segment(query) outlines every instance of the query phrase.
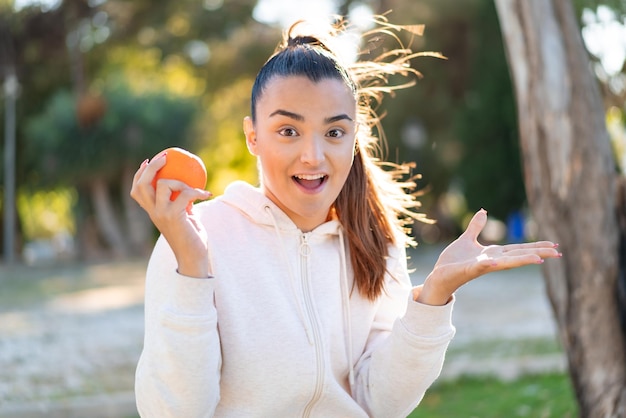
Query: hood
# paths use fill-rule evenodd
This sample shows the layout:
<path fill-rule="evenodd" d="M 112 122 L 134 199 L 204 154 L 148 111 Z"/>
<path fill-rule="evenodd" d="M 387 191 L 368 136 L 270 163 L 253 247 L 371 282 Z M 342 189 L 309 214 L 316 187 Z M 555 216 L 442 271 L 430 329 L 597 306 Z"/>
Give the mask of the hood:
<path fill-rule="evenodd" d="M 260 188 L 251 185 L 243 181 L 235 181 L 228 186 L 223 194 L 219 199 L 225 203 L 237 209 L 257 224 L 277 228 L 282 232 L 292 231 L 296 232 L 300 231 L 291 219 L 273 202 L 266 196 Z M 317 234 L 322 234 L 339 235 L 340 223 L 336 218 L 317 227 L 311 232 Z"/>

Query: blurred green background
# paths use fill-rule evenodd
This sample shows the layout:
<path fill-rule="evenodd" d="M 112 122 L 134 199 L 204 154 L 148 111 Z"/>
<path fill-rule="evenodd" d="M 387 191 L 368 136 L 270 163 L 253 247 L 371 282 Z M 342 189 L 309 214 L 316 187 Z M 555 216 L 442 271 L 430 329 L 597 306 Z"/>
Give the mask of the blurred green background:
<path fill-rule="evenodd" d="M 423 192 L 423 211 L 439 223 L 414 226 L 417 242 L 433 243 L 454 237 L 463 227 L 469 214 L 484 206 L 494 221 L 485 233 L 490 241 L 532 239 L 532 219 L 528 218 L 520 161 L 514 97 L 494 4 L 489 0 L 433 1 L 384 0 L 296 2 L 269 0 L 124 1 L 120 0 L 1 0 L 0 5 L 0 77 L 5 81 L 2 128 L 6 138 L 9 100 L 15 104 L 16 253 L 30 264 L 47 257 L 89 259 L 146 254 L 156 234 L 128 195 L 132 175 L 140 162 L 168 146 L 181 146 L 201 155 L 209 170 L 208 189 L 217 195 L 235 178 L 256 183 L 256 164 L 245 148 L 240 122 L 249 112 L 249 93 L 255 74 L 276 45 L 283 29 L 302 16 L 323 18 L 339 12 L 365 28 L 368 15 L 387 12 L 392 24 L 426 24 L 425 36 L 405 40 L 414 50 L 440 52 L 448 59 L 418 58 L 412 65 L 424 75 L 413 88 L 402 90 L 382 103 L 383 125 L 388 142 L 387 157 L 396 162 L 415 162 Z M 616 158 L 624 152 L 624 129 L 624 2 L 575 0 L 582 28 L 604 96 L 616 148 Z M 12 73 L 19 86 L 16 94 L 10 95 L 6 81 Z M 0 211 L 8 207 L 3 198 Z"/>

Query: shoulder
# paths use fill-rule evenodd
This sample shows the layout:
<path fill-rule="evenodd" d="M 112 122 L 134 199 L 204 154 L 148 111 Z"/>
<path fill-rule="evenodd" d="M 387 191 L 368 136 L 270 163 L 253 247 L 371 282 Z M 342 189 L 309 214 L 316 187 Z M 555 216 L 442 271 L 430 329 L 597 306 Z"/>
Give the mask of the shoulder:
<path fill-rule="evenodd" d="M 209 200 L 200 202 L 194 205 L 193 209 L 196 214 L 201 217 L 205 217 L 208 215 L 213 215 L 222 212 L 229 212 L 235 210 L 242 211 L 242 206 L 247 202 L 251 200 L 258 199 L 261 194 L 257 189 L 247 183 L 240 181 L 235 181 L 227 186 L 223 194 L 221 194 Z"/>

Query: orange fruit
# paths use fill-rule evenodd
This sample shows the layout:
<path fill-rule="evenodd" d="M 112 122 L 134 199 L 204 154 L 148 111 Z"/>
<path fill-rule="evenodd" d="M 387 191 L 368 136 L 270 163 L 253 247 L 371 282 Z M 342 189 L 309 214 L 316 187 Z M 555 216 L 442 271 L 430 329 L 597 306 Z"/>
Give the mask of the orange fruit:
<path fill-rule="evenodd" d="M 207 178 L 207 173 L 206 168 L 202 160 L 196 155 L 186 150 L 176 147 L 171 147 L 160 152 L 155 158 L 160 157 L 163 153 L 167 153 L 166 157 L 166 163 L 156 174 L 152 182 L 152 186 L 156 189 L 156 182 L 160 179 L 171 179 L 183 182 L 193 188 L 198 188 L 205 189 Z M 170 200 L 174 201 L 181 192 L 175 191 L 171 193 Z"/>

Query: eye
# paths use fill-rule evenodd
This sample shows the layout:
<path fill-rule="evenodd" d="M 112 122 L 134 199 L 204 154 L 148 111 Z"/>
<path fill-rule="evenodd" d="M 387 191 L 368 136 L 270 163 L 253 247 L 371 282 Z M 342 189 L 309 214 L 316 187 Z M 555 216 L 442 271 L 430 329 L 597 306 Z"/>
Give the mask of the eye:
<path fill-rule="evenodd" d="M 344 136 L 345 132 L 341 129 L 332 129 L 328 131 L 327 136 L 333 138 L 340 138 Z"/>
<path fill-rule="evenodd" d="M 291 137 L 296 136 L 298 135 L 297 131 L 293 128 L 289 127 L 285 128 L 283 128 L 278 131 L 279 134 L 283 136 Z"/>

